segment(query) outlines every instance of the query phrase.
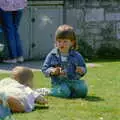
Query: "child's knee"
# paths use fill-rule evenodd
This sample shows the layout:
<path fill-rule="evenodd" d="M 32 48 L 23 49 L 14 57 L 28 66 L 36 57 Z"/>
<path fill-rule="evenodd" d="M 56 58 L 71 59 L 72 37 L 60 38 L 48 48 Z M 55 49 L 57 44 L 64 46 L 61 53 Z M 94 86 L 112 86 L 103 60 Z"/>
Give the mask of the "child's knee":
<path fill-rule="evenodd" d="M 69 87 L 67 85 L 63 84 L 64 85 L 57 86 L 52 89 L 51 94 L 54 96 L 59 97 L 68 98 L 69 97 L 71 92 L 70 91 Z"/>
<path fill-rule="evenodd" d="M 70 96 L 70 92 L 71 93 L 69 88 L 67 87 L 64 89 L 61 88 L 60 93 L 61 91 L 61 97 L 68 98 Z"/>
<path fill-rule="evenodd" d="M 78 90 L 78 97 L 85 98 L 87 95 L 88 91 L 88 87 L 86 86 L 83 87 Z"/>
<path fill-rule="evenodd" d="M 72 91 L 71 97 L 76 98 L 85 98 L 86 97 L 88 92 L 88 88 L 86 87 L 83 88 L 75 89 L 75 91 Z"/>
<path fill-rule="evenodd" d="M 80 80 L 81 81 L 77 83 L 74 87 L 73 97 L 78 97 L 85 98 L 87 95 L 88 91 L 88 87 L 86 83 L 84 82 L 86 81 Z"/>

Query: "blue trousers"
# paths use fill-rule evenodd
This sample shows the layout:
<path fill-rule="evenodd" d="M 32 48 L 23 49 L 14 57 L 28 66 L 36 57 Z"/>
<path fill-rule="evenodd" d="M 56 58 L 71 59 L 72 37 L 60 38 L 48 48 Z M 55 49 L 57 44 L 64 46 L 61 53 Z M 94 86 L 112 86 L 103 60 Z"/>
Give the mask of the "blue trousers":
<path fill-rule="evenodd" d="M 58 84 L 54 84 L 52 87 L 51 91 L 51 95 L 53 96 L 67 98 L 85 98 L 88 92 L 88 88 L 84 80 L 75 80 L 69 81 L 71 80 L 64 80 L 66 81 L 62 81 L 62 82 Z"/>
<path fill-rule="evenodd" d="M 4 11 L 0 9 L 1 13 L 1 15 L 3 23 L 3 29 L 5 33 L 6 38 L 8 41 L 8 45 L 10 53 L 10 57 L 12 58 L 16 58 L 22 56 L 23 56 L 23 52 L 20 38 L 18 31 L 19 26 L 23 11 L 24 10 L 13 11 L 15 12 L 9 11 Z"/>

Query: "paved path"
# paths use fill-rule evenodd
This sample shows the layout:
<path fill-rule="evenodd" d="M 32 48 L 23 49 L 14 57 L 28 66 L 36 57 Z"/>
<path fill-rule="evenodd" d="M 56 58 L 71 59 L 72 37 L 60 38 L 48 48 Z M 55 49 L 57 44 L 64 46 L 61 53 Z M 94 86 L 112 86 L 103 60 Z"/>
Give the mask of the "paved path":
<path fill-rule="evenodd" d="M 0 72 L 4 72 L 2 73 L 6 72 L 10 72 L 15 66 L 24 66 L 29 67 L 33 70 L 38 71 L 40 71 L 41 67 L 43 62 L 41 61 L 27 61 L 23 63 L 12 64 L 2 63 L 0 63 Z"/>

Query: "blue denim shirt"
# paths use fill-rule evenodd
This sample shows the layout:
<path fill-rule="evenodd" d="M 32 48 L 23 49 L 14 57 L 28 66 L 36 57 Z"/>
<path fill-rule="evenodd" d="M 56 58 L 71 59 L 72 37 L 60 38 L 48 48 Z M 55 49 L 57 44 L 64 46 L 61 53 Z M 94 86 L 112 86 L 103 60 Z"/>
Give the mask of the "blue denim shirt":
<path fill-rule="evenodd" d="M 61 59 L 61 55 L 58 49 L 56 48 L 54 48 L 47 56 L 42 67 L 42 71 L 46 76 L 50 76 L 52 80 L 53 85 L 54 83 L 58 83 L 62 80 L 64 79 L 71 80 L 78 80 L 83 76 L 84 76 L 87 71 L 84 59 L 83 58 L 81 55 L 81 54 L 74 50 L 70 50 L 68 55 L 67 62 L 64 64 Z M 68 75 L 64 76 L 52 76 L 50 75 L 51 69 L 52 68 L 54 67 L 62 67 L 66 73 Z M 76 67 L 78 66 L 82 67 L 83 71 L 84 71 L 83 74 L 76 73 Z"/>

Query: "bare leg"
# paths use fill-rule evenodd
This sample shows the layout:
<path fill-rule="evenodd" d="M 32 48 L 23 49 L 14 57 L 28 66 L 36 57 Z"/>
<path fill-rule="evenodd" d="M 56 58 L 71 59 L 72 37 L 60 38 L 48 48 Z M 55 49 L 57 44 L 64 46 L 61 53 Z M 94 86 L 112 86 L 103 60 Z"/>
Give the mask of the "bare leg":
<path fill-rule="evenodd" d="M 8 101 L 8 104 L 12 112 L 24 112 L 25 110 L 24 106 L 19 102 L 20 101 L 15 98 L 11 97 L 9 97 L 7 101 Z"/>

